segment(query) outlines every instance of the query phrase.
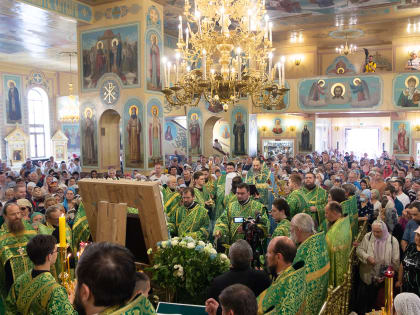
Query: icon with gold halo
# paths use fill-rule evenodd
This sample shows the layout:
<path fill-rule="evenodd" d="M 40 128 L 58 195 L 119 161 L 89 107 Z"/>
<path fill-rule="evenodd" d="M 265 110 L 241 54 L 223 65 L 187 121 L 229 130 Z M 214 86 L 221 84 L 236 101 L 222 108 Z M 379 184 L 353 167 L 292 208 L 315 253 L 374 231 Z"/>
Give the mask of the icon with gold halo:
<path fill-rule="evenodd" d="M 129 108 L 129 109 L 128 113 L 130 117 L 132 114 L 132 109 L 135 109 L 135 114 L 138 115 L 138 107 L 135 105 L 131 105 Z"/>
<path fill-rule="evenodd" d="M 86 107 L 88 108 L 85 108 L 84 113 L 84 117 L 87 118 L 91 119 L 92 118 L 93 112 L 91 108 L 90 107 Z"/>
<path fill-rule="evenodd" d="M 321 79 L 318 81 L 318 84 L 320 87 L 324 87 L 325 85 L 325 80 Z"/>
<path fill-rule="evenodd" d="M 419 84 L 419 80 L 418 77 L 412 75 L 412 76 L 407 77 L 405 81 L 405 85 L 408 89 L 410 87 L 409 84 L 410 82 L 414 82 L 415 80 L 415 84 L 414 87 L 417 88 Z"/>
<path fill-rule="evenodd" d="M 119 42 L 117 38 L 113 38 L 112 43 L 111 41 L 112 47 L 117 46 L 118 46 Z"/>
<path fill-rule="evenodd" d="M 9 80 L 7 81 L 7 85 L 10 89 L 12 86 L 11 87 L 12 83 L 15 88 L 16 86 L 16 82 L 13 80 Z"/>
<path fill-rule="evenodd" d="M 103 49 L 104 47 L 104 45 L 102 41 L 98 41 L 96 45 L 96 48 L 99 49 Z"/>
<path fill-rule="evenodd" d="M 333 84 L 330 91 L 331 91 L 331 95 L 333 96 L 333 99 L 343 99 L 345 94 L 346 90 L 345 86 L 341 83 L 337 83 Z"/>
<path fill-rule="evenodd" d="M 196 113 L 192 113 L 190 117 L 192 121 L 193 120 L 198 120 L 198 114 Z"/>
<path fill-rule="evenodd" d="M 159 110 L 158 106 L 154 105 L 151 107 L 151 114 L 154 116 L 159 116 Z"/>

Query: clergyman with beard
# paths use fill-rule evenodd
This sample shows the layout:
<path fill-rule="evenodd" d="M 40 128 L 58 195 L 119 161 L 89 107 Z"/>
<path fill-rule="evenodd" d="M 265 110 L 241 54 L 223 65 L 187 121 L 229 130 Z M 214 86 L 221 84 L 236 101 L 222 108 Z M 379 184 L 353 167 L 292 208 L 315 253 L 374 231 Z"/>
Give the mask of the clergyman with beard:
<path fill-rule="evenodd" d="M 18 276 L 32 269 L 33 265 L 26 252 L 26 246 L 29 240 L 33 238 L 37 234 L 30 224 L 27 223 L 22 220 L 22 213 L 19 207 L 16 203 L 11 202 L 5 204 L 3 208 L 3 215 L 5 222 L 0 229 L 0 247 L 2 250 L 2 254 L 0 257 L 0 288 L 3 299 L 5 299 L 12 285 Z"/>
<path fill-rule="evenodd" d="M 315 184 L 316 179 L 315 174 L 311 173 L 306 173 L 304 181 L 304 185 L 301 189 L 303 193 L 306 197 L 311 215 L 316 225 L 317 226 L 323 222 L 325 218 L 325 206 L 328 200 L 328 196 L 326 190 Z"/>
<path fill-rule="evenodd" d="M 306 296 L 305 314 L 314 315 L 318 314 L 326 298 L 329 280 L 330 262 L 325 234 L 324 232 L 316 233 L 315 226 L 312 217 L 305 213 L 298 213 L 291 219 L 290 231 L 291 238 L 298 247 L 294 262 L 303 261 L 305 262 L 306 283 L 307 287 Z"/>
<path fill-rule="evenodd" d="M 134 257 L 128 249 L 119 245 L 105 242 L 89 244 L 81 256 L 77 266 L 76 272 L 77 282 L 74 298 L 74 306 L 79 315 L 108 314 L 136 314 L 149 315 L 156 314 L 153 307 L 145 295 L 141 294 L 133 298 L 136 282 L 136 270 Z"/>

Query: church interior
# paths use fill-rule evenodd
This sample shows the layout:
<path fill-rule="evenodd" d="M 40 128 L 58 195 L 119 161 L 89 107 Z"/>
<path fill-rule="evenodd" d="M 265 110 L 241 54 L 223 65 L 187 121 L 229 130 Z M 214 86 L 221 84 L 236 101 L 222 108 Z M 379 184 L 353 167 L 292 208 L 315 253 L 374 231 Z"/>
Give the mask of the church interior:
<path fill-rule="evenodd" d="M 153 260 L 147 251 L 163 251 L 168 238 L 175 237 L 189 245 L 176 222 L 177 234 L 173 232 L 167 207 L 172 202 L 168 176 L 158 184 L 148 183 L 161 171 L 182 179 L 181 187 L 187 187 L 207 167 L 215 179 L 213 200 L 203 201 L 203 209 L 210 209 L 206 241 L 215 241 L 219 221 L 214 214 L 232 189 L 225 190 L 229 163 L 233 161 L 238 174 L 257 191 L 256 199 L 265 205 L 272 232 L 278 222 L 271 211 L 277 197 L 287 197 L 289 190 L 282 190 L 295 172 L 301 174 L 303 186 L 312 170 L 327 192 L 321 211 L 317 208 L 322 202 L 307 200 L 315 228 L 321 228 L 330 201 L 326 197 L 335 180 L 356 185 L 359 220 L 349 219 L 357 228 L 351 239 L 359 245 L 376 224 L 361 219 L 359 197 L 365 190 L 361 185 L 366 175 L 373 184 L 377 167 L 391 183 L 394 177 L 411 180 L 406 192 L 414 191 L 414 199 L 403 203 L 405 209 L 418 207 L 420 178 L 420 2 L 412 0 L 125 0 L 5 0 L 0 2 L 0 177 L 0 199 L 4 205 L 14 198 L 7 198 L 7 188 L 16 188 L 20 179 L 39 169 L 39 183 L 50 174 L 44 163 L 52 160 L 51 169 L 66 172 L 63 204 L 67 205 L 67 183 L 71 178 L 84 205 L 83 214 L 92 235 L 77 241 L 110 241 L 124 245 L 134 253 L 138 269 L 144 268 L 156 285 L 164 276 L 153 274 Z M 357 252 L 355 245 L 345 254 L 350 266 L 342 270 L 342 284 L 325 289 L 322 303 L 311 310 L 304 306 L 294 311 L 278 310 L 269 314 L 357 314 L 355 287 Z M 362 314 L 420 314 L 420 298 L 417 312 L 398 312 L 393 304 L 392 284 L 385 280 L 383 305 L 370 305 Z M 159 282 L 153 293 L 163 301 L 203 305 L 206 300 L 190 298 L 199 287 L 187 287 L 190 299 L 174 294 L 170 285 L 160 287 Z M 227 270 L 224 255 L 217 249 L 220 265 L 209 258 L 203 272 L 216 276 Z M 205 307 L 186 310 L 160 306 L 160 314 L 213 314 L 206 302 Z M 249 181 L 250 169 L 245 170 L 247 158 L 260 157 L 262 168 L 258 176 Z M 78 242 L 68 265 L 68 276 L 74 272 L 81 249 Z M 70 291 L 69 280 L 58 276 L 66 268 L 65 264 L 57 269 L 57 279 Z M 325 167 L 336 163 L 347 164 L 332 176 Z M 350 182 L 352 160 L 356 163 L 358 178 Z M 183 279 L 186 268 L 177 267 L 172 271 Z M 215 170 L 221 174 L 222 199 L 218 205 L 219 176 Z M 200 247 L 204 237 L 191 238 L 193 246 Z M 194 164 L 201 167 L 192 169 L 188 179 L 182 172 Z M 208 257 L 216 250 L 203 243 Z M 261 296 L 263 312 L 258 305 L 258 314 L 268 313 Z M 170 173 L 174 159 L 178 161 L 175 174 Z M 395 205 L 399 220 L 406 214 Z M 417 228 L 416 237 L 420 254 L 420 232 Z M 120 183 L 109 182 L 115 175 L 115 171 Z M 175 199 L 181 204 L 185 191 Z M 388 161 L 392 162 L 392 170 L 387 174 Z M 420 275 L 419 253 L 416 272 Z M 48 185 L 39 185 L 51 194 Z M 3 246 L 0 228 L 0 254 Z"/>

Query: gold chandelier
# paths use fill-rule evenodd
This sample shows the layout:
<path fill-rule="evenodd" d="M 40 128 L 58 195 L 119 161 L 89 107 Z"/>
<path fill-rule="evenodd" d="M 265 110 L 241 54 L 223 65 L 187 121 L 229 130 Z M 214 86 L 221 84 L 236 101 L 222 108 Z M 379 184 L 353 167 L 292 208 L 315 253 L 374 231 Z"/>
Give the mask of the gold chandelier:
<path fill-rule="evenodd" d="M 285 93 L 289 90 L 285 88 L 284 57 L 275 65 L 273 64 L 272 25 L 266 13 L 264 0 L 195 0 L 193 9 L 188 0 L 185 0 L 184 15 L 186 22 L 179 16 L 178 40 L 174 65 L 166 59 L 163 60 L 164 70 L 164 87 L 163 92 L 169 104 L 173 106 L 197 106 L 203 96 L 211 105 L 222 105 L 224 110 L 228 110 L 229 105 L 234 105 L 244 96 L 250 97 L 253 105 L 267 109 L 281 109 L 285 107 L 283 100 Z"/>
<path fill-rule="evenodd" d="M 336 47 L 336 52 L 342 55 L 344 55 L 346 56 L 351 54 L 357 51 L 357 46 L 352 44 L 348 45 L 347 39 L 347 35 L 346 33 L 346 38 L 345 45 L 341 45 L 340 47 Z"/>

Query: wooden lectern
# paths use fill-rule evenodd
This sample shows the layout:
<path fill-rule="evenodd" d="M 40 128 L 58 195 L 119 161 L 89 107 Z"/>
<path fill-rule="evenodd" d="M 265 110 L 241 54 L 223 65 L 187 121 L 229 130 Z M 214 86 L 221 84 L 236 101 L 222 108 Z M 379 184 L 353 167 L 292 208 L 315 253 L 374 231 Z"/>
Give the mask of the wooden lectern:
<path fill-rule="evenodd" d="M 80 180 L 78 183 L 80 193 L 85 208 L 90 230 L 94 241 L 108 241 L 118 243 L 125 246 L 132 251 L 137 261 L 144 263 L 149 263 L 147 252 L 148 248 L 155 248 L 158 241 L 167 240 L 168 234 L 165 216 L 158 182 L 145 182 L 122 179 L 118 180 L 106 179 L 84 179 Z M 127 206 L 138 209 L 138 215 L 127 214 Z"/>

